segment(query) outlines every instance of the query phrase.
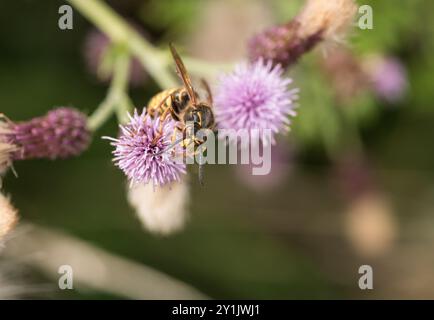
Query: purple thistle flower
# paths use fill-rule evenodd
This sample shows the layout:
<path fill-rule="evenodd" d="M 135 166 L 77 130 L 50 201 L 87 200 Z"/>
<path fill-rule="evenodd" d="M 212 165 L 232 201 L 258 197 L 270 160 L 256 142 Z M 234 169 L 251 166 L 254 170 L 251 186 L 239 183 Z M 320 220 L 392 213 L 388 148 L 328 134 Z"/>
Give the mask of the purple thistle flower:
<path fill-rule="evenodd" d="M 92 136 L 87 128 L 87 116 L 74 108 L 60 107 L 49 112 L 44 116 L 31 119 L 30 121 L 15 123 L 8 121 L 1 123 L 0 128 L 0 172 L 5 171 L 14 160 L 23 160 L 43 158 L 53 159 L 66 158 L 79 155 L 88 147 Z"/>
<path fill-rule="evenodd" d="M 175 156 L 182 154 L 183 149 L 181 145 L 175 146 L 171 151 L 156 155 L 156 154 L 170 146 L 172 142 L 172 137 L 177 123 L 169 117 L 161 122 L 159 116 L 154 119 L 147 115 L 145 110 L 140 115 L 135 109 L 134 116 L 129 115 L 130 122 L 126 125 L 120 125 L 121 133 L 118 139 L 106 137 L 103 138 L 111 140 L 115 150 L 113 151 L 115 164 L 126 174 L 132 186 L 138 183 L 148 184 L 152 182 L 154 187 L 161 186 L 174 181 L 179 181 L 182 174 L 186 173 L 186 168 L 185 164 L 175 160 Z M 177 139 L 181 137 L 181 133 L 178 134 Z"/>
<path fill-rule="evenodd" d="M 253 135 L 252 129 L 257 129 L 260 135 L 266 128 L 272 132 L 271 141 L 274 145 L 274 135 L 289 130 L 290 121 L 289 116 L 296 116 L 294 101 L 297 97 L 298 89 L 289 89 L 288 86 L 292 83 L 292 79 L 282 77 L 283 70 L 280 65 L 273 66 L 271 61 L 266 62 L 262 59 L 259 60 L 253 63 L 245 63 L 237 65 L 232 73 L 221 76 L 216 90 L 215 101 L 215 112 L 219 129 L 233 129 L 237 130 L 246 129 Z"/>

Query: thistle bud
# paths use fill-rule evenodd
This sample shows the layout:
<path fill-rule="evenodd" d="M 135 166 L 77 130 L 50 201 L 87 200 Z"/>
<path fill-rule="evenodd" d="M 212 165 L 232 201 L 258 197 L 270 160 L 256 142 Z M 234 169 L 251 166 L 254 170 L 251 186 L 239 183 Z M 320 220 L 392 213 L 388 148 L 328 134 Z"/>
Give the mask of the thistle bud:
<path fill-rule="evenodd" d="M 281 25 L 272 27 L 253 37 L 249 43 L 249 55 L 252 61 L 261 58 L 273 61 L 274 64 L 280 64 L 285 68 L 295 63 L 305 53 L 309 51 L 322 41 L 341 41 L 349 28 L 352 22 L 357 9 L 356 5 L 353 0 L 308 0 L 300 14 L 288 23 Z"/>
<path fill-rule="evenodd" d="M 61 159 L 79 155 L 87 148 L 90 142 L 91 135 L 87 127 L 87 119 L 84 114 L 73 108 L 61 107 L 47 113 L 45 116 L 34 118 L 26 122 L 14 123 L 10 121 L 5 121 L 0 124 L 0 171 L 4 172 L 14 160 L 23 160 L 44 158 L 53 159 Z"/>
<path fill-rule="evenodd" d="M 295 20 L 286 24 L 272 27 L 253 37 L 249 43 L 249 52 L 251 60 L 257 60 L 262 57 L 263 59 L 272 61 L 274 65 L 281 64 L 284 68 L 295 63 L 301 55 L 311 49 L 323 39 L 320 32 L 316 33 L 304 38 L 299 37 L 298 32 L 301 24 Z"/>

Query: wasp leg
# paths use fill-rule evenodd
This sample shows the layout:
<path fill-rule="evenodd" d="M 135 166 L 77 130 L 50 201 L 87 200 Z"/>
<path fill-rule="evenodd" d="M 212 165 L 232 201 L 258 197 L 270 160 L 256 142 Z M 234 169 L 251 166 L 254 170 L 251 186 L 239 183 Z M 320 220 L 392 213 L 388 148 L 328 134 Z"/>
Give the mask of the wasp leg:
<path fill-rule="evenodd" d="M 171 113 L 171 107 L 167 107 L 160 116 L 159 132 L 161 133 L 162 132 L 162 128 L 164 120 L 165 120 L 169 113 Z M 162 100 L 159 104 L 157 108 L 157 110 L 160 110 L 165 102 L 166 102 L 169 97 L 171 97 L 171 94 L 169 94 L 163 99 Z"/>
<path fill-rule="evenodd" d="M 166 109 L 165 109 L 163 113 L 162 113 L 160 117 L 160 121 L 163 122 L 170 113 L 171 112 L 171 108 L 169 107 Z"/>
<path fill-rule="evenodd" d="M 172 140 L 172 143 L 176 141 L 177 135 L 179 129 L 177 125 L 174 129 L 174 131 L 172 135 L 171 142 Z"/>
<path fill-rule="evenodd" d="M 173 143 L 174 143 L 179 140 L 178 137 L 178 132 L 184 133 L 183 132 L 183 128 L 180 127 L 181 124 L 177 124 L 179 125 L 175 126 L 172 136 L 171 140 L 172 142 Z"/>

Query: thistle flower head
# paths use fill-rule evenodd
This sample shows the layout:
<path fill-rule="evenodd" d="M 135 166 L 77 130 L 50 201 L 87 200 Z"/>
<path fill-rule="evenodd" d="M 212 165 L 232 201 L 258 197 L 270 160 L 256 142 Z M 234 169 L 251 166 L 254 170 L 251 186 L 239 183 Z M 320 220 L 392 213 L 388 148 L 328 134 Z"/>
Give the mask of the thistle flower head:
<path fill-rule="evenodd" d="M 232 73 L 221 76 L 219 84 L 216 89 L 215 102 L 215 110 L 218 124 L 220 129 L 236 129 L 234 130 L 246 129 L 252 132 L 253 129 L 257 129 L 260 135 L 263 130 L 271 130 L 271 142 L 274 143 L 274 135 L 288 130 L 290 123 L 289 116 L 295 116 L 294 101 L 296 98 L 297 89 L 289 89 L 288 87 L 292 80 L 282 76 L 283 70 L 280 65 L 273 66 L 272 62 L 260 59 L 253 63 L 245 63 L 237 65 Z"/>
<path fill-rule="evenodd" d="M 181 175 L 185 173 L 185 165 L 179 161 L 175 161 L 175 156 L 182 153 L 182 147 L 179 145 L 175 146 L 170 152 L 158 153 L 164 150 L 172 144 L 172 136 L 175 131 L 176 122 L 168 116 L 164 121 L 157 117 L 154 119 L 147 115 L 144 110 L 140 115 L 135 109 L 134 116 L 129 115 L 129 124 L 120 126 L 121 134 L 117 139 L 106 137 L 116 149 L 113 151 L 115 164 L 126 174 L 129 179 L 132 186 L 139 183 L 147 184 L 152 182 L 153 186 L 162 186 L 168 183 L 179 180 Z M 180 138 L 181 134 L 179 133 L 176 138 Z"/>
<path fill-rule="evenodd" d="M 91 135 L 87 127 L 87 119 L 84 114 L 73 108 L 61 107 L 48 112 L 46 116 L 37 117 L 25 122 L 15 123 L 8 121 L 3 121 L 0 125 L 0 172 L 4 172 L 9 167 L 13 160 L 22 160 L 42 158 L 54 159 L 61 158 L 66 158 L 78 155 L 87 149 L 91 139 Z"/>

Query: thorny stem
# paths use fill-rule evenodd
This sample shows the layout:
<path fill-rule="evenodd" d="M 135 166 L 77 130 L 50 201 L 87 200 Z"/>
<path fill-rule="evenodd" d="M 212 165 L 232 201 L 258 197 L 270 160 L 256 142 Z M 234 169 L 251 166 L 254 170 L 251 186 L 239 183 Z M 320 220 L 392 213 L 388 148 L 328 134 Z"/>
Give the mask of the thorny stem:
<path fill-rule="evenodd" d="M 163 89 L 179 86 L 179 82 L 172 72 L 172 61 L 167 51 L 156 48 L 125 22 L 118 14 L 102 1 L 98 0 L 67 0 L 111 39 L 114 44 L 124 46 L 130 54 L 135 56 L 141 63 L 148 73 L 157 83 Z M 122 78 L 124 81 L 123 75 L 117 75 L 118 67 L 115 67 L 113 74 L 114 79 L 108 95 L 91 117 L 89 124 L 90 129 L 95 130 L 99 128 L 111 115 L 115 111 L 124 121 L 125 112 L 132 104 L 126 93 L 127 85 L 125 81 L 119 88 L 116 84 L 115 78 Z M 229 65 L 211 65 L 205 62 L 197 60 L 193 58 L 185 57 L 184 60 L 190 72 L 205 77 L 214 76 L 218 70 L 226 69 Z M 121 95 L 120 87 L 124 88 Z M 114 109 L 114 104 L 118 105 Z M 116 103 L 112 102 L 115 98 Z"/>

